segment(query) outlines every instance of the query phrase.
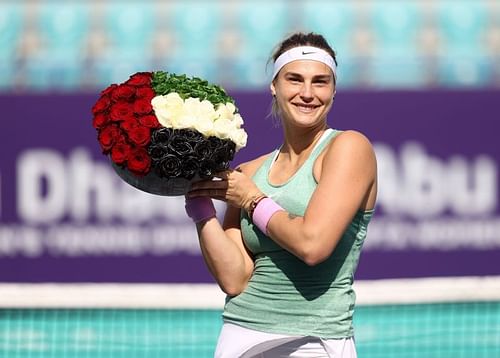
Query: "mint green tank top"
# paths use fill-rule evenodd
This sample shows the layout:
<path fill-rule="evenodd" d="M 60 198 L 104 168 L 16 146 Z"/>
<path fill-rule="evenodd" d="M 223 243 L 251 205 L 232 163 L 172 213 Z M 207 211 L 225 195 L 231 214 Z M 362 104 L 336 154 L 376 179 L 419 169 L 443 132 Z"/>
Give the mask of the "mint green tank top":
<path fill-rule="evenodd" d="M 355 302 L 355 294 L 352 287 L 354 273 L 357 267 L 360 253 L 367 231 L 367 227 L 374 210 L 358 212 L 353 219 L 330 257 L 316 266 L 309 266 L 295 256 L 278 245 L 256 227 L 242 210 L 241 227 L 244 242 L 255 258 L 255 267 L 246 289 L 239 295 L 227 298 L 223 314 L 224 321 L 264 332 L 294 335 L 314 336 L 326 339 L 352 337 L 354 333 L 352 321 Z M 292 214 L 303 216 L 311 196 L 317 185 L 313 175 L 313 167 L 315 160 L 330 140 L 340 132 L 332 129 L 314 149 L 310 156 L 292 177 L 281 185 L 271 185 L 268 180 L 268 173 L 279 149 L 272 154 L 254 174 L 253 179 L 259 189 Z"/>

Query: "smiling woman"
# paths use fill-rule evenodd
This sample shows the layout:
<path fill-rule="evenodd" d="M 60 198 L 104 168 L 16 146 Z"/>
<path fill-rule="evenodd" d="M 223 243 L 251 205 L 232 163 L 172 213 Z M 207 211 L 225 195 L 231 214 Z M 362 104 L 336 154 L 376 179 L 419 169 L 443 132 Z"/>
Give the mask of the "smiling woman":
<path fill-rule="evenodd" d="M 308 126 L 314 123 L 321 125 L 324 123 L 333 103 L 333 98 L 335 89 L 334 78 L 332 71 L 328 66 L 323 63 L 313 60 L 303 59 L 294 61 L 286 65 L 279 73 L 271 85 L 271 91 L 276 101 L 276 105 L 280 112 L 279 116 L 282 120 L 282 124 L 287 128 L 288 121 L 297 120 L 300 126 L 300 121 L 304 121 L 303 126 Z"/>
<path fill-rule="evenodd" d="M 270 91 L 273 97 L 274 113 L 281 119 L 284 135 L 283 144 L 274 151 L 241 165 L 239 170 L 229 170 L 218 174 L 219 179 L 196 182 L 187 196 L 186 209 L 189 216 L 196 222 L 202 250 L 207 266 L 222 289 L 228 296 L 223 315 L 224 321 L 216 351 L 216 357 L 355 357 L 353 318 L 355 296 L 352 285 L 354 275 L 376 201 L 377 184 L 375 155 L 368 139 L 357 131 L 341 131 L 330 128 L 327 122 L 336 91 L 336 66 L 335 53 L 322 35 L 297 33 L 282 41 L 273 57 L 274 69 Z M 211 198 L 226 201 L 228 205 L 223 224 L 216 218 Z"/>

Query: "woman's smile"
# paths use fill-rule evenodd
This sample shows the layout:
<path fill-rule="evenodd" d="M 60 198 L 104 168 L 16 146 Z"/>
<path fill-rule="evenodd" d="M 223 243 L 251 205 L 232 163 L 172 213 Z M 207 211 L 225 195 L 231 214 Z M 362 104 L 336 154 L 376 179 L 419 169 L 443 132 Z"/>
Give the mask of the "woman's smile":
<path fill-rule="evenodd" d="M 316 105 L 299 103 L 292 103 L 297 109 L 300 112 L 306 114 L 310 114 L 314 112 L 320 105 Z"/>

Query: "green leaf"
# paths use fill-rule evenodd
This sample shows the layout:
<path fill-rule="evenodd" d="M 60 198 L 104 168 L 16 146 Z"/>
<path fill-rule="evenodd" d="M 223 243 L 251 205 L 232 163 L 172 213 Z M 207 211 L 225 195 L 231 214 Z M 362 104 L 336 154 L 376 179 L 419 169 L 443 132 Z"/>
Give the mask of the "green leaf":
<path fill-rule="evenodd" d="M 184 74 L 179 75 L 163 71 L 157 71 L 153 73 L 152 82 L 152 87 L 157 95 L 166 95 L 173 92 L 177 92 L 181 98 L 186 99 L 191 97 L 203 100 L 207 99 L 215 106 L 220 103 L 224 104 L 229 102 L 235 104 L 235 102 L 233 98 L 229 96 L 221 86 L 209 83 L 209 82 L 198 77 L 189 77 Z"/>

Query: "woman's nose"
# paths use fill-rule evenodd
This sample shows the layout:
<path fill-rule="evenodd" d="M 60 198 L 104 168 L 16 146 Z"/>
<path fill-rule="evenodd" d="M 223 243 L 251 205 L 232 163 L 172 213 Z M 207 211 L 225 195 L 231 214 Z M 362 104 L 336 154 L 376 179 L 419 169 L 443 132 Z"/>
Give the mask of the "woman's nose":
<path fill-rule="evenodd" d="M 301 98 L 304 100 L 309 100 L 313 99 L 313 94 L 312 85 L 306 82 L 304 82 L 301 87 L 300 94 Z"/>

